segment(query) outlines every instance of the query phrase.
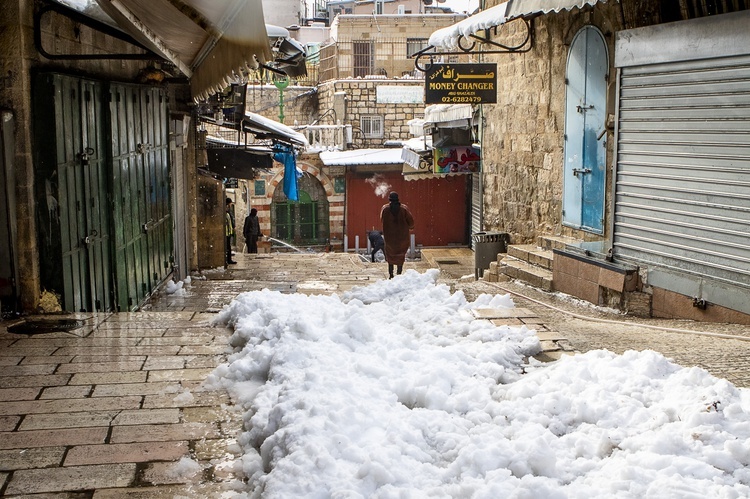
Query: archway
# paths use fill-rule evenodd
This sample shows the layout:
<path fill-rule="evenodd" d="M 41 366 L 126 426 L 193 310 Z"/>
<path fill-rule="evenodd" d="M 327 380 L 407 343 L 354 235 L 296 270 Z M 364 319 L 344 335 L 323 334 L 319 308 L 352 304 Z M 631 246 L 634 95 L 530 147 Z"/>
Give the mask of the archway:
<path fill-rule="evenodd" d="M 329 206 L 327 193 L 320 181 L 313 175 L 306 170 L 298 180 L 299 201 L 295 202 L 286 198 L 282 189 L 276 188 L 273 194 L 271 210 L 271 233 L 274 238 L 297 245 L 321 245 L 329 243 Z"/>

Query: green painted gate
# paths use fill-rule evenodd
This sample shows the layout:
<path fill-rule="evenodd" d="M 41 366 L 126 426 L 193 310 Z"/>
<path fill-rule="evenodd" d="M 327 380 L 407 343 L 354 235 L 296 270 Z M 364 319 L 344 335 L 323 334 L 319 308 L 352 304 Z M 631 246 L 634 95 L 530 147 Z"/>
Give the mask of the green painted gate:
<path fill-rule="evenodd" d="M 158 284 L 168 277 L 172 266 L 172 219 L 170 209 L 170 191 L 167 99 L 164 91 L 158 88 L 121 84 L 112 84 L 109 91 L 112 171 L 113 176 L 112 189 L 114 224 L 114 248 L 118 295 L 118 309 L 129 310 L 138 306 Z"/>
<path fill-rule="evenodd" d="M 61 306 L 68 311 L 104 311 L 113 309 L 114 290 L 111 277 L 110 220 L 107 204 L 107 189 L 106 154 L 101 126 L 104 114 L 101 105 L 102 83 L 54 74 L 41 76 L 37 82 L 35 114 L 36 147 L 39 152 L 36 184 L 40 225 L 39 249 L 42 281 L 46 288 L 61 295 Z"/>
<path fill-rule="evenodd" d="M 39 224 L 40 273 L 43 287 L 59 295 L 62 308 L 67 311 L 125 311 L 137 308 L 155 287 L 170 275 L 172 264 L 172 225 L 170 209 L 170 193 L 167 98 L 162 88 L 98 82 L 61 74 L 41 74 L 35 81 L 34 107 L 37 209 Z"/>

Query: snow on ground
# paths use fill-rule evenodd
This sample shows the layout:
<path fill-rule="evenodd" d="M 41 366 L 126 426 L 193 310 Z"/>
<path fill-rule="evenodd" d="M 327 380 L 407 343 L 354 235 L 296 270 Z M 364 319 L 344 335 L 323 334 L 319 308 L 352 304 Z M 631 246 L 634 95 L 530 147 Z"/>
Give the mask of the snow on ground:
<path fill-rule="evenodd" d="M 565 358 L 549 365 L 527 360 L 541 348 L 533 329 L 497 327 L 472 315 L 471 309 L 513 307 L 510 297 L 482 295 L 473 302 L 437 283 L 438 271 L 409 272 L 338 296 L 283 295 L 269 290 L 243 293 L 219 314 L 217 321 L 235 326 L 231 342 L 237 351 L 211 376 L 210 385 L 226 387 L 243 412 L 246 430 L 239 439 L 243 454 L 238 463 L 252 488 L 247 497 L 280 498 L 632 498 L 733 498 L 750 496 L 750 393 L 697 368 L 684 368 L 651 351 L 616 354 L 598 350 Z"/>

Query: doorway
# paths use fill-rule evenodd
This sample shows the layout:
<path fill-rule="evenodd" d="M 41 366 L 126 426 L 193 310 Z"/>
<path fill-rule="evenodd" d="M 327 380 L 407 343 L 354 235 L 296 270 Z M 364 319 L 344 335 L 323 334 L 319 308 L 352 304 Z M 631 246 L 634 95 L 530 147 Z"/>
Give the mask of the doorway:
<path fill-rule="evenodd" d="M 566 74 L 566 96 L 563 189 L 563 207 L 562 220 L 564 225 L 603 235 L 606 174 L 606 103 L 608 70 L 609 66 L 607 49 L 603 35 L 596 27 L 586 26 L 575 35 L 569 53 Z"/>

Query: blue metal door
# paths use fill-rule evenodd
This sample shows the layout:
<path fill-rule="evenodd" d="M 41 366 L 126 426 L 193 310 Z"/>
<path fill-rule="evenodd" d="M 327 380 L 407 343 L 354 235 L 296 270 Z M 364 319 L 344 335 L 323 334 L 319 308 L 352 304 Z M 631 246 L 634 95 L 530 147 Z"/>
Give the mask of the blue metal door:
<path fill-rule="evenodd" d="M 601 32 L 596 27 L 586 26 L 577 33 L 572 43 L 567 64 L 564 161 L 563 224 L 603 235 L 606 173 L 605 163 L 606 153 L 606 135 L 605 131 L 608 58 L 606 46 Z"/>

